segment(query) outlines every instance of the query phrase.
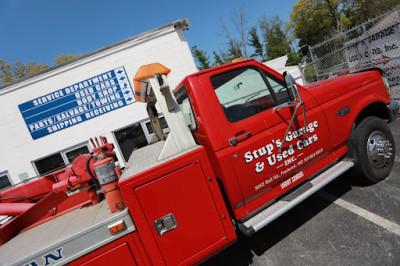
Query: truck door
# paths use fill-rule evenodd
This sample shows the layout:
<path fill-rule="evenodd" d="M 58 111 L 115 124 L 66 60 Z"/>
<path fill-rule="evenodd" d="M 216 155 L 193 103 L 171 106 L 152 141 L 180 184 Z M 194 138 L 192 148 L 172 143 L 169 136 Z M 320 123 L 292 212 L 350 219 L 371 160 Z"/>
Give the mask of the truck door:
<path fill-rule="evenodd" d="M 247 212 L 251 212 L 278 196 L 307 178 L 310 174 L 305 170 L 309 165 L 326 156 L 328 150 L 329 134 L 325 118 L 313 97 L 304 91 L 301 92 L 301 96 L 306 105 L 307 137 L 304 131 L 303 111 L 299 109 L 285 140 L 283 139 L 295 109 L 291 102 L 289 92 L 278 73 L 253 66 L 246 66 L 209 77 L 226 119 L 226 124 L 220 127 L 220 133 L 229 145 L 227 149 L 227 153 L 231 160 L 245 201 L 236 207 L 246 206 Z"/>

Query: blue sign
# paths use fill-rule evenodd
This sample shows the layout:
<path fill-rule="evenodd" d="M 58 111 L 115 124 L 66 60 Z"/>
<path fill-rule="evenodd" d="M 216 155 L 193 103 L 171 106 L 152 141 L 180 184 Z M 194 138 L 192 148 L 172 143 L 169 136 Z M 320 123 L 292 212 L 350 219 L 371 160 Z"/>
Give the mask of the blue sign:
<path fill-rule="evenodd" d="M 19 105 L 19 108 L 30 133 L 33 139 L 37 139 L 91 119 L 133 103 L 136 101 L 135 97 L 124 67 L 120 67 L 109 71 L 37 98 Z"/>

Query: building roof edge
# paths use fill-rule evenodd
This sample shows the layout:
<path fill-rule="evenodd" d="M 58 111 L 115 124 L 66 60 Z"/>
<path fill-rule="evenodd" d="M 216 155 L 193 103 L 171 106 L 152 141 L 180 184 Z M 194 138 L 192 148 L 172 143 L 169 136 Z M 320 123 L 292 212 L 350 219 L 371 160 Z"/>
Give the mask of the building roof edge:
<path fill-rule="evenodd" d="M 126 39 L 120 41 L 102 48 L 96 50 L 87 54 L 78 57 L 72 60 L 66 62 L 46 69 L 42 71 L 29 76 L 0 86 L 0 91 L 4 89 L 17 84 L 31 79 L 63 67 L 74 63 L 89 57 L 100 53 L 105 51 L 122 45 L 129 42 L 145 37 L 150 36 L 156 33 L 169 28 L 173 26 L 177 30 L 189 30 L 189 18 L 184 18 L 186 19 L 181 19 L 150 30 L 145 32 Z"/>

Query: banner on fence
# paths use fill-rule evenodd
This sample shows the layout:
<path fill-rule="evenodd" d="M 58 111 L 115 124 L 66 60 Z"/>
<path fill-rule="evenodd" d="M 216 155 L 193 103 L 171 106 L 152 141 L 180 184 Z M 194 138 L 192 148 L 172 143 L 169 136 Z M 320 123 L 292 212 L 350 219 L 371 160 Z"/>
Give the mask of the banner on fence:
<path fill-rule="evenodd" d="M 395 86 L 400 85 L 400 22 L 395 22 L 375 29 L 369 30 L 366 35 L 354 39 L 345 43 L 345 54 L 348 65 L 351 70 L 359 70 L 377 66 L 387 72 L 390 86 Z"/>

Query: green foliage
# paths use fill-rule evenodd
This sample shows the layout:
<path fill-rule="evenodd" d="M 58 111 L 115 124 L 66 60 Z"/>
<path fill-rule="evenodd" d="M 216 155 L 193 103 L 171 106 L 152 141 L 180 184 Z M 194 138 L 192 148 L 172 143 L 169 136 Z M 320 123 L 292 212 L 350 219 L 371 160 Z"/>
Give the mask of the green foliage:
<path fill-rule="evenodd" d="M 227 63 L 222 59 L 221 59 L 220 55 L 219 55 L 214 51 L 213 50 L 214 61 L 213 66 L 216 66 L 221 65 L 225 63 Z"/>
<path fill-rule="evenodd" d="M 286 53 L 290 51 L 290 47 L 287 44 L 285 33 L 283 32 L 282 27 L 283 23 L 277 15 L 271 19 L 267 20 L 264 15 L 259 21 L 260 26 L 264 40 L 265 44 L 266 54 L 267 54 L 266 59 L 269 60 L 285 55 Z"/>
<path fill-rule="evenodd" d="M 15 81 L 29 76 L 42 71 L 48 68 L 48 66 L 46 63 L 40 64 L 36 64 L 36 62 L 35 61 L 24 64 L 20 61 L 16 61 L 15 63 L 11 64 L 10 64 L 6 61 L 0 59 L 0 85 L 1 85 Z"/>
<path fill-rule="evenodd" d="M 233 59 L 238 58 L 231 55 L 224 51 L 220 51 L 220 56 L 222 57 L 222 61 L 225 63 L 233 62 L 232 61 Z"/>
<path fill-rule="evenodd" d="M 30 76 L 39 72 L 43 71 L 49 67 L 46 63 L 41 64 L 37 64 L 36 61 L 29 62 L 24 64 L 20 61 L 16 61 L 15 63 L 11 64 L 4 60 L 0 60 L 0 85 L 2 85 Z M 54 59 L 54 65 L 58 65 L 74 59 L 82 55 L 76 54 L 78 55 L 66 54 L 66 55 L 62 54 Z"/>
<path fill-rule="evenodd" d="M 192 54 L 197 64 L 197 68 L 200 70 L 204 70 L 205 69 L 210 68 L 209 57 L 210 56 L 207 56 L 206 52 L 198 49 L 197 46 L 193 46 L 191 49 Z"/>
<path fill-rule="evenodd" d="M 266 56 L 265 55 L 266 60 L 271 60 L 288 54 L 288 64 L 297 64 L 299 61 L 297 54 L 293 52 L 290 46 L 290 43 L 286 34 L 283 29 L 283 21 L 277 16 L 267 20 L 264 15 L 259 21 L 260 26 L 265 44 Z"/>
<path fill-rule="evenodd" d="M 248 21 L 249 17 L 246 13 L 244 3 L 238 9 L 234 7 L 231 9 L 229 19 L 235 30 L 232 31 L 224 21 L 221 17 L 219 20 L 220 34 L 226 41 L 224 45 L 225 51 L 220 53 L 223 59 L 223 61 L 227 62 L 240 57 L 247 59 L 248 57 L 247 47 L 248 37 Z"/>
<path fill-rule="evenodd" d="M 231 61 L 234 59 L 243 57 L 243 54 L 241 48 L 242 44 L 239 40 L 233 39 L 229 41 L 227 50 L 227 54 L 229 57 L 229 59 L 227 60 Z"/>
<path fill-rule="evenodd" d="M 75 54 L 77 55 L 70 54 L 66 54 L 65 56 L 62 52 L 62 54 L 54 59 L 54 65 L 57 65 L 62 64 L 69 61 L 73 60 L 79 57 L 80 56 L 82 56 L 82 54 Z"/>
<path fill-rule="evenodd" d="M 12 82 L 14 80 L 12 76 L 11 67 L 7 62 L 8 61 L 2 60 L 0 58 L 0 83 L 1 83 L 0 85 L 2 85 L 6 83 Z"/>
<path fill-rule="evenodd" d="M 301 61 L 301 59 L 298 52 L 295 52 L 291 51 L 287 53 L 288 57 L 287 65 L 291 66 L 299 64 Z"/>
<path fill-rule="evenodd" d="M 248 58 L 247 48 L 248 32 L 247 28 L 248 29 L 247 25 L 249 17 L 245 10 L 245 7 L 244 2 L 238 9 L 234 7 L 231 11 L 231 20 L 235 27 L 238 35 L 239 35 L 239 40 L 235 41 L 236 42 L 235 46 L 239 45 L 240 49 L 240 54 L 243 54 L 240 57 Z M 237 51 L 233 54 L 238 55 Z"/>
<path fill-rule="evenodd" d="M 311 64 L 307 64 L 303 71 L 304 73 L 305 78 L 307 82 L 307 83 L 311 83 L 317 81 L 318 81 L 318 79 L 315 70 L 314 66 Z"/>
<path fill-rule="evenodd" d="M 250 37 L 249 40 L 249 45 L 254 48 L 254 53 L 250 55 L 252 56 L 250 57 L 258 57 L 261 62 L 264 58 L 264 51 L 263 46 L 260 41 L 260 39 L 257 33 L 257 29 L 256 27 L 252 27 L 249 32 Z"/>
<path fill-rule="evenodd" d="M 299 46 L 306 45 L 314 45 L 321 42 L 335 32 L 333 29 L 333 23 L 332 18 L 328 15 L 329 11 L 325 4 L 325 0 L 301 0 L 293 6 L 293 10 L 291 14 L 291 25 L 297 38 L 299 38 Z"/>
<path fill-rule="evenodd" d="M 343 16 L 348 21 L 347 26 L 352 27 L 364 22 L 393 8 L 394 8 L 400 4 L 399 0 L 378 0 L 380 1 L 374 0 L 348 0 L 344 1 Z"/>
<path fill-rule="evenodd" d="M 295 35 L 299 40 L 299 46 L 308 45 L 312 46 L 322 42 L 335 35 L 342 33 L 344 29 L 348 29 L 355 26 L 389 10 L 399 5 L 399 0 L 316 0 L 301 0 L 293 6 L 290 23 Z"/>

